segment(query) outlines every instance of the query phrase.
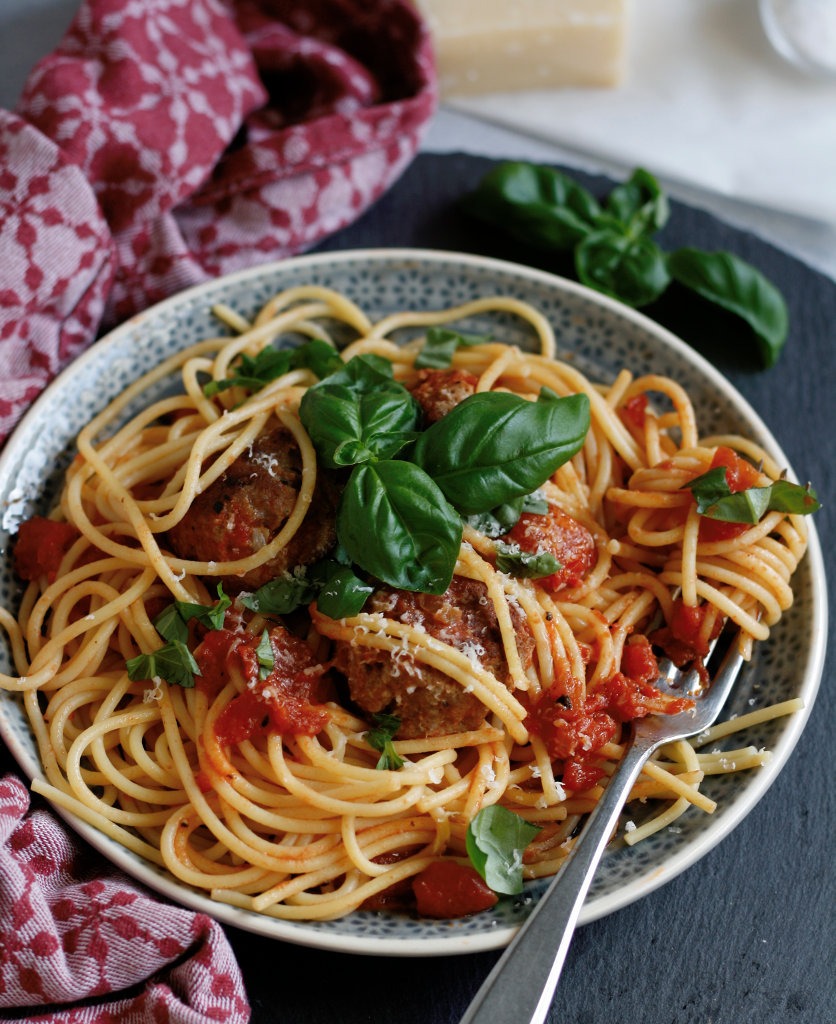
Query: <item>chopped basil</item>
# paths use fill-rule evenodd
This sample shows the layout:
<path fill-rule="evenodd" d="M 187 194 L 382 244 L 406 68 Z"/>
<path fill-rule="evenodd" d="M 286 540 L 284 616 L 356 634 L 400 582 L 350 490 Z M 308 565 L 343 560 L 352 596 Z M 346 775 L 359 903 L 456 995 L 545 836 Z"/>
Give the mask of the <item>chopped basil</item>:
<path fill-rule="evenodd" d="M 154 620 L 154 625 L 160 635 L 166 640 L 176 640 L 185 643 L 188 638 L 188 622 L 194 618 L 209 629 L 219 629 L 223 627 L 225 612 L 231 605 L 231 599 L 223 592 L 223 584 L 218 582 L 216 592 L 219 598 L 213 605 L 209 606 L 189 602 L 175 601 L 161 612 Z"/>
<path fill-rule="evenodd" d="M 491 340 L 488 336 L 462 333 L 445 327 L 430 327 L 427 331 L 423 346 L 414 363 L 416 368 L 424 368 L 443 369 L 450 366 L 454 355 L 457 349 L 464 346 L 472 346 L 487 343 Z"/>
<path fill-rule="evenodd" d="M 489 511 L 464 517 L 466 524 L 491 539 L 495 539 L 509 532 L 516 524 L 523 513 L 543 515 L 548 514 L 549 508 L 548 503 L 539 490 L 505 503 L 494 508 Z"/>
<path fill-rule="evenodd" d="M 374 727 L 366 733 L 366 742 L 375 750 L 382 753 L 376 765 L 377 770 L 399 770 L 405 763 L 395 749 L 393 743 L 393 738 L 400 726 L 401 720 L 396 716 L 379 712 L 373 716 Z"/>
<path fill-rule="evenodd" d="M 259 679 L 264 680 L 268 677 L 275 667 L 275 657 L 270 640 L 268 631 L 265 629 L 262 634 L 258 645 L 256 649 L 256 655 L 259 666 Z"/>
<path fill-rule="evenodd" d="M 175 601 L 161 612 L 154 620 L 154 626 L 166 643 L 155 652 L 139 655 L 126 661 L 130 680 L 162 678 L 170 683 L 189 688 L 194 687 L 194 676 L 200 674 L 197 663 L 186 645 L 188 638 L 188 622 L 194 618 L 209 629 L 219 629 L 223 627 L 225 613 L 232 603 L 224 591 L 220 581 L 217 586 L 218 600 L 210 606 L 189 602 Z"/>
<path fill-rule="evenodd" d="M 491 805 L 482 809 L 470 823 L 466 836 L 466 848 L 472 864 L 494 892 L 512 895 L 521 892 L 523 887 L 522 871 L 524 849 L 541 829 L 500 805 Z"/>
<path fill-rule="evenodd" d="M 203 388 L 205 396 L 211 397 L 230 388 L 242 387 L 254 393 L 272 381 L 294 369 L 307 368 L 321 378 L 333 372 L 343 365 L 340 356 L 332 346 L 320 339 L 312 339 L 295 348 L 278 349 L 268 346 L 263 349 L 254 357 L 242 353 L 232 375 L 221 380 L 210 380 Z"/>
<path fill-rule="evenodd" d="M 755 525 L 768 511 L 780 511 L 789 514 L 810 515 L 822 507 L 810 485 L 803 487 L 785 480 L 779 480 L 765 487 L 751 487 L 734 493 L 729 489 L 725 467 L 715 467 L 685 485 L 683 489 L 690 489 L 696 501 L 698 513 L 709 518 L 723 521 Z"/>
<path fill-rule="evenodd" d="M 268 582 L 254 592 L 240 595 L 237 601 L 250 610 L 268 616 L 279 616 L 289 614 L 299 607 L 310 603 L 316 596 L 318 586 L 305 574 L 285 574 Z"/>
<path fill-rule="evenodd" d="M 151 680 L 155 678 L 161 678 L 172 684 L 191 689 L 195 684 L 195 675 L 200 675 L 199 666 L 186 644 L 178 640 L 169 640 L 164 646 L 149 654 L 142 654 L 127 660 L 126 665 L 130 680 Z"/>
<path fill-rule="evenodd" d="M 497 544 L 495 549 L 496 553 L 496 566 L 499 571 L 515 577 L 533 579 L 547 577 L 559 571 L 563 567 L 560 562 L 551 552 L 540 552 L 532 553 L 524 551 L 513 545 Z"/>

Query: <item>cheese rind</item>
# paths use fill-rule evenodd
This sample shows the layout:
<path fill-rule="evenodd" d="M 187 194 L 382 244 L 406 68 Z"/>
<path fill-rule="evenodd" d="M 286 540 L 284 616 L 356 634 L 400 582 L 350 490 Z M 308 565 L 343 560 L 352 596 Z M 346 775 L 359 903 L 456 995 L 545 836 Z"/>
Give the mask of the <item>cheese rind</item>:
<path fill-rule="evenodd" d="M 417 0 L 429 23 L 435 44 L 441 96 L 573 86 L 614 87 L 623 79 L 626 54 L 628 0 L 480 0 Z"/>

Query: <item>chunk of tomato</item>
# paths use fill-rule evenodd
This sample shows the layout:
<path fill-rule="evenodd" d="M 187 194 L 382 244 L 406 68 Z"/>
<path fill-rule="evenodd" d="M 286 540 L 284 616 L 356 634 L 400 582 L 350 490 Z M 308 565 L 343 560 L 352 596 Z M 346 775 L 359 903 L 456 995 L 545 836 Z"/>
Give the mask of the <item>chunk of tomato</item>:
<path fill-rule="evenodd" d="M 52 520 L 39 516 L 35 516 L 20 524 L 14 551 L 14 559 L 15 571 L 20 578 L 31 581 L 45 575 L 50 583 L 55 580 L 62 559 L 72 544 L 80 535 L 79 530 L 70 523 Z"/>
<path fill-rule="evenodd" d="M 493 907 L 499 899 L 473 867 L 451 860 L 441 860 L 429 864 L 413 881 L 413 889 L 416 900 L 416 909 L 421 916 L 436 918 L 459 918 Z"/>

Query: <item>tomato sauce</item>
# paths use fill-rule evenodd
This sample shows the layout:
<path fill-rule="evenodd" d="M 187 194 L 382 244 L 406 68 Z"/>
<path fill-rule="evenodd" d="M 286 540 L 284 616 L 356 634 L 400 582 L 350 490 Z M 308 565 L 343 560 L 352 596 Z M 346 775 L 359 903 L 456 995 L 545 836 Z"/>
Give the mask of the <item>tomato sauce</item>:
<path fill-rule="evenodd" d="M 648 398 L 646 394 L 642 393 L 635 396 L 630 399 L 623 405 L 619 411 L 624 422 L 640 431 L 644 428 L 645 419 L 648 405 Z"/>
<path fill-rule="evenodd" d="M 622 669 L 588 693 L 581 707 L 568 706 L 562 699 L 562 685 L 558 682 L 533 703 L 525 720 L 528 730 L 542 739 L 551 758 L 563 764 L 563 785 L 573 792 L 584 791 L 596 783 L 605 773 L 596 763 L 596 754 L 616 736 L 619 725 L 655 713 L 674 714 L 691 707 L 693 703 L 690 699 L 671 698 L 651 684 L 659 675 L 657 661 L 646 637 L 637 637 L 634 643 L 626 645 L 622 659 Z"/>
<path fill-rule="evenodd" d="M 707 637 L 702 637 L 704 621 L 710 606 L 706 604 L 691 606 L 686 606 L 681 598 L 677 598 L 674 602 L 670 621 L 668 625 L 654 632 L 651 637 L 652 642 L 662 649 L 675 665 L 680 667 L 695 661 L 699 662 L 708 654 L 710 641 L 716 637 L 722 629 L 723 619 L 719 615 Z"/>
<path fill-rule="evenodd" d="M 15 571 L 20 578 L 31 581 L 45 575 L 50 583 L 55 580 L 62 559 L 71 545 L 80 535 L 80 531 L 70 523 L 53 521 L 44 517 L 36 516 L 21 523 L 18 533 L 14 553 Z"/>
<path fill-rule="evenodd" d="M 421 916 L 436 918 L 458 918 L 492 908 L 499 899 L 473 867 L 451 860 L 441 860 L 428 865 L 413 881 L 412 885 L 416 900 L 416 909 Z"/>
<path fill-rule="evenodd" d="M 278 625 L 269 634 L 274 664 L 265 678 L 261 679 L 257 650 L 261 638 L 225 629 L 210 631 L 194 653 L 201 672 L 197 685 L 215 693 L 236 674 L 246 680 L 246 688 L 224 708 L 215 723 L 215 732 L 220 744 L 229 745 L 270 733 L 285 735 L 316 735 L 328 721 L 328 713 L 317 698 L 325 667 L 317 662 L 307 644 Z"/>
<path fill-rule="evenodd" d="M 516 544 L 521 550 L 531 554 L 548 553 L 554 556 L 560 564 L 560 569 L 553 574 L 538 580 L 538 584 L 553 592 L 568 587 L 578 586 L 589 573 L 596 561 L 596 551 L 594 538 L 588 529 L 572 517 L 551 505 L 548 515 L 523 513 L 517 523 L 502 539 L 505 543 Z"/>

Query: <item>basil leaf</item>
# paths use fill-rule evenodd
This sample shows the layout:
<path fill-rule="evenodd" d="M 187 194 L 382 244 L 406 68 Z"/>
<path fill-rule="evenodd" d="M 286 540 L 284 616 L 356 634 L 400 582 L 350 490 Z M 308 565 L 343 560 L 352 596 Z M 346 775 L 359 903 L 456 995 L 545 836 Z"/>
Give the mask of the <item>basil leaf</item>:
<path fill-rule="evenodd" d="M 522 867 L 524 850 L 541 829 L 500 805 L 491 805 L 482 809 L 470 823 L 466 836 L 466 847 L 471 863 L 494 892 L 512 895 L 520 893 L 523 888 Z"/>
<path fill-rule="evenodd" d="M 154 626 L 158 633 L 167 641 L 178 641 L 184 643 L 188 640 L 189 631 L 187 623 L 179 613 L 176 601 L 166 607 L 153 621 Z"/>
<path fill-rule="evenodd" d="M 397 588 L 440 595 L 449 586 L 458 555 L 462 532 L 461 520 L 445 499 L 440 489 L 419 466 L 399 461 L 381 461 L 355 466 L 340 500 L 337 515 L 337 537 L 350 559 L 373 576 Z"/>
<path fill-rule="evenodd" d="M 708 518 L 724 521 L 754 525 L 769 511 L 779 511 L 791 514 L 812 514 L 821 507 L 815 493 L 809 486 L 805 487 L 782 479 L 764 487 L 751 487 L 738 492 L 732 492 L 728 485 L 725 468 L 716 467 L 686 484 L 683 489 L 690 489 L 697 503 L 697 511 Z"/>
<path fill-rule="evenodd" d="M 485 176 L 474 191 L 464 200 L 464 208 L 469 214 L 498 227 L 525 243 L 555 250 L 569 250 L 592 229 L 601 213 L 600 205 L 590 193 L 567 175 L 548 167 L 521 162 L 509 162 L 500 165 Z"/>
<path fill-rule="evenodd" d="M 273 380 L 297 368 L 309 368 L 320 378 L 334 372 L 344 365 L 337 351 L 323 339 L 311 339 L 298 347 L 278 349 L 268 345 L 254 357 L 242 353 L 232 375 L 221 380 L 208 382 L 203 388 L 205 396 L 209 397 L 233 387 L 243 387 L 253 392 L 257 391 Z"/>
<path fill-rule="evenodd" d="M 608 196 L 605 207 L 607 212 L 618 221 L 632 234 L 650 234 L 662 228 L 668 220 L 670 212 L 669 203 L 656 178 L 643 168 L 636 168 L 628 181 L 615 187 Z"/>
<path fill-rule="evenodd" d="M 280 350 L 268 345 L 252 358 L 243 352 L 232 375 L 224 379 L 209 381 L 203 388 L 204 393 L 208 398 L 233 387 L 242 387 L 254 392 L 259 390 L 267 383 L 289 372 L 292 367 L 291 350 Z"/>
<path fill-rule="evenodd" d="M 130 680 L 151 680 L 155 678 L 161 678 L 172 684 L 191 689 L 195 684 L 195 676 L 200 674 L 199 667 L 191 652 L 186 645 L 178 640 L 171 640 L 152 654 L 142 654 L 127 660 L 126 665 Z"/>
<path fill-rule="evenodd" d="M 334 567 L 317 596 L 317 608 L 321 613 L 334 619 L 349 618 L 360 613 L 374 588 L 363 581 L 348 567 L 334 563 Z"/>
<path fill-rule="evenodd" d="M 477 345 L 487 343 L 491 340 L 488 336 L 461 333 L 448 328 L 436 327 L 430 327 L 427 331 L 423 346 L 414 363 L 415 368 L 428 368 L 441 369 L 448 368 L 451 364 L 454 354 L 459 347 Z"/>
<path fill-rule="evenodd" d="M 821 508 L 821 504 L 818 500 L 816 493 L 809 484 L 805 487 L 783 480 L 779 480 L 772 483 L 769 510 L 784 512 L 790 514 L 811 514 Z"/>
<path fill-rule="evenodd" d="M 698 514 L 705 514 L 707 509 L 732 493 L 729 487 L 725 467 L 719 466 L 711 469 L 683 485 L 682 489 L 691 490 L 697 505 Z"/>
<path fill-rule="evenodd" d="M 179 641 L 185 643 L 188 638 L 188 622 L 196 618 L 201 624 L 211 629 L 219 629 L 223 627 L 226 610 L 231 606 L 231 599 L 223 592 L 223 584 L 219 581 L 216 590 L 219 600 L 210 606 L 189 602 L 175 601 L 160 613 L 154 620 L 154 626 L 163 638 L 168 641 Z"/>
<path fill-rule="evenodd" d="M 275 657 L 267 630 L 265 629 L 262 634 L 258 645 L 256 649 L 256 655 L 259 667 L 259 680 L 266 680 L 275 667 Z"/>
<path fill-rule="evenodd" d="M 668 255 L 668 268 L 672 278 L 709 301 L 742 318 L 754 332 L 764 367 L 769 368 L 775 364 L 787 339 L 789 322 L 787 306 L 781 294 L 769 280 L 754 267 L 728 252 L 706 252 L 693 248 L 682 248 Z"/>
<path fill-rule="evenodd" d="M 524 551 L 515 546 L 499 543 L 496 547 L 496 566 L 499 571 L 518 578 L 524 578 L 535 579 L 549 576 L 559 571 L 563 566 L 551 552 L 543 552 L 533 553 Z"/>
<path fill-rule="evenodd" d="M 396 716 L 383 713 L 373 715 L 374 728 L 368 731 L 365 737 L 368 744 L 382 754 L 376 765 L 377 770 L 397 770 L 403 767 L 404 762 L 395 749 L 393 743 L 393 738 L 401 724 L 401 720 Z"/>
<path fill-rule="evenodd" d="M 558 398 L 544 389 L 536 403 L 506 392 L 483 392 L 470 396 L 454 408 L 442 419 L 430 426 L 418 439 L 413 450 L 413 460 L 434 480 L 450 503 L 465 515 L 483 513 L 527 494 L 539 487 L 582 447 L 589 425 L 589 399 L 582 394 Z"/>
<path fill-rule="evenodd" d="M 318 587 L 304 573 L 297 575 L 285 574 L 268 582 L 254 592 L 240 595 L 237 601 L 250 610 L 268 616 L 279 616 L 289 614 L 300 606 L 309 604 L 316 596 Z"/>
<path fill-rule="evenodd" d="M 308 368 L 321 380 L 337 371 L 345 365 L 337 350 L 329 343 L 321 339 L 313 338 L 292 351 L 293 355 L 293 368 Z"/>
<path fill-rule="evenodd" d="M 575 249 L 575 266 L 580 282 L 633 307 L 640 307 L 652 302 L 662 294 L 670 282 L 664 253 L 654 241 L 645 235 L 624 234 L 609 227 L 588 234 Z"/>
<path fill-rule="evenodd" d="M 545 515 L 549 509 L 548 503 L 539 490 L 527 495 L 502 504 L 487 512 L 472 515 L 465 517 L 466 524 L 491 539 L 495 539 L 506 534 L 517 524 L 522 513 Z"/>
<path fill-rule="evenodd" d="M 420 406 L 406 388 L 363 357 L 355 357 L 342 370 L 307 390 L 300 404 L 300 418 L 312 441 L 323 464 L 329 468 L 344 467 L 378 459 L 389 459 L 414 437 L 420 413 Z"/>
<path fill-rule="evenodd" d="M 466 516 L 465 521 L 467 525 L 491 539 L 495 539 L 507 533 L 518 521 L 523 510 L 524 497 L 520 497 L 496 507 L 486 512 Z"/>

